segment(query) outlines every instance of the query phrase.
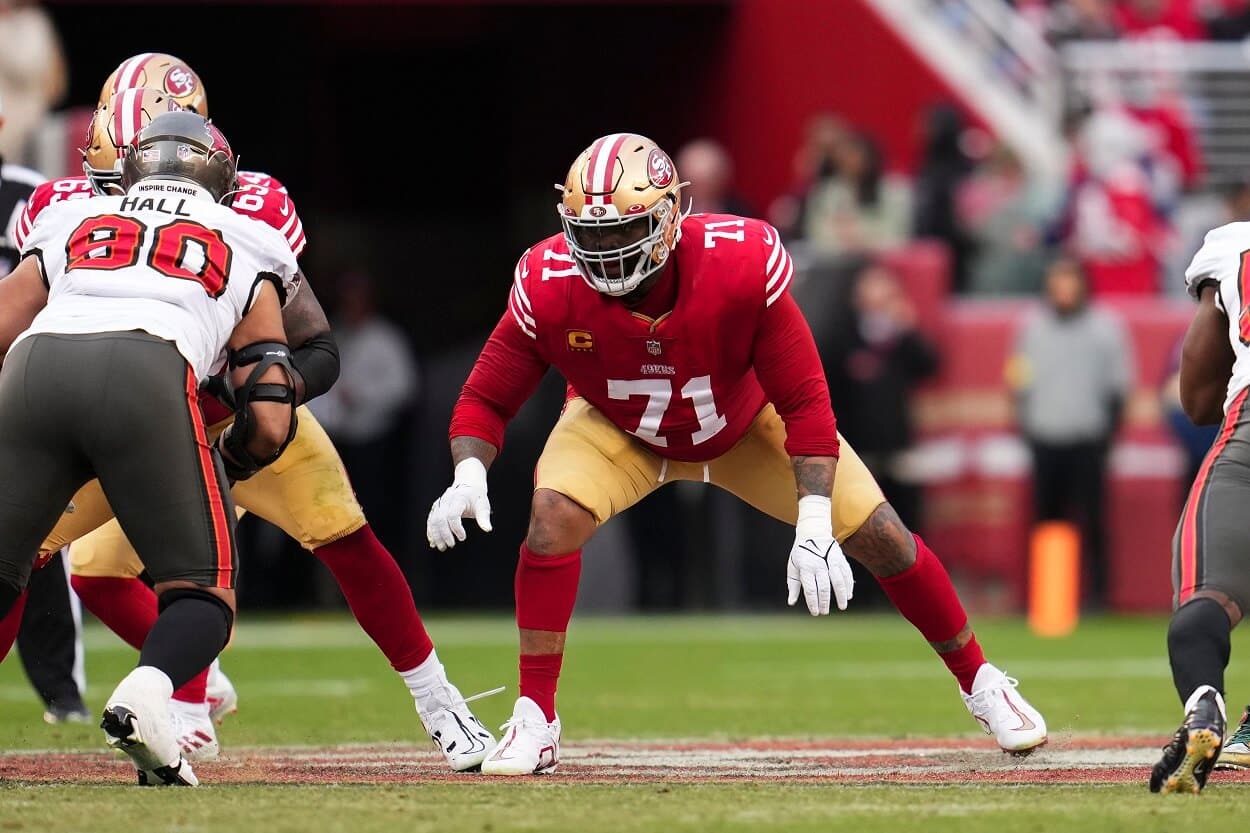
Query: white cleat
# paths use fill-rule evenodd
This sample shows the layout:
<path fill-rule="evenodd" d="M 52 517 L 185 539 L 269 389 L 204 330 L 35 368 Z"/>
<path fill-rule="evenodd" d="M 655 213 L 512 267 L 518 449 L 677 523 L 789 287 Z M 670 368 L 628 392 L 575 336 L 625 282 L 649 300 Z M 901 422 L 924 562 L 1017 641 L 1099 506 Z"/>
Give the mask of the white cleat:
<path fill-rule="evenodd" d="M 238 694 L 228 677 L 221 671 L 219 660 L 214 660 L 210 667 L 207 683 L 206 695 L 210 710 L 211 720 L 218 725 L 222 724 L 226 716 L 234 714 L 238 711 Z"/>
<path fill-rule="evenodd" d="M 484 695 L 478 695 L 467 700 L 461 696 L 460 691 L 444 677 L 439 685 L 428 692 L 416 703 L 416 709 L 422 723 L 434 744 L 442 753 L 451 769 L 456 772 L 464 772 L 478 769 L 489 751 L 494 747 L 495 739 L 492 733 L 484 726 L 467 705 L 468 701 Z"/>
<path fill-rule="evenodd" d="M 516 701 L 512 717 L 503 725 L 504 733 L 499 743 L 482 763 L 482 773 L 489 775 L 524 775 L 553 773 L 558 765 L 561 724 L 557 714 L 555 720 L 549 723 L 540 707 L 532 699 L 522 696 Z"/>
<path fill-rule="evenodd" d="M 185 759 L 191 762 L 210 761 L 219 757 L 220 749 L 208 703 L 190 703 L 172 699 L 169 705 L 172 729 Z"/>
<path fill-rule="evenodd" d="M 181 786 L 198 786 L 198 780 L 182 754 L 172 727 L 169 704 L 173 689 L 168 676 L 156 668 L 141 666 L 132 671 L 117 687 L 104 708 L 101 725 L 109 745 L 130 757 L 137 770 L 140 784 L 163 784 Z"/>
<path fill-rule="evenodd" d="M 1047 742 L 1047 729 L 1043 717 L 1017 692 L 1018 681 L 986 662 L 978 670 L 971 695 L 961 693 L 965 705 L 987 734 L 993 735 L 1003 750 L 1016 755 L 1027 754 Z"/>

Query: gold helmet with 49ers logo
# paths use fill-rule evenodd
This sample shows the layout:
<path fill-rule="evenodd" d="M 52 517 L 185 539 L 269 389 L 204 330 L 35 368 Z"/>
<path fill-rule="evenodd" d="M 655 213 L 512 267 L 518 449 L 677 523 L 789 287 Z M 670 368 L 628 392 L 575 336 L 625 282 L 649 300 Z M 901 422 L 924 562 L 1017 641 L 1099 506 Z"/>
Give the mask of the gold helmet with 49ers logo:
<path fill-rule="evenodd" d="M 106 104 L 97 109 L 88 128 L 87 143 L 83 150 L 83 169 L 96 194 L 120 194 L 121 162 L 126 150 L 141 130 L 160 114 L 182 109 L 173 98 L 160 91 L 142 88 L 132 88 L 111 96 Z"/>
<path fill-rule="evenodd" d="M 101 91 L 98 107 L 104 107 L 112 96 L 129 89 L 145 88 L 159 91 L 174 99 L 181 108 L 190 110 L 204 116 L 208 115 L 205 92 L 201 79 L 187 64 L 176 57 L 165 53 L 141 53 L 123 61 L 109 77 Z"/>
<path fill-rule="evenodd" d="M 680 202 L 681 181 L 669 156 L 653 141 L 639 134 L 619 133 L 599 138 L 577 157 L 570 169 L 564 186 L 556 186 L 564 195 L 557 209 L 561 216 L 567 245 L 585 281 L 599 292 L 613 296 L 626 295 L 663 268 L 679 239 L 683 214 Z"/>

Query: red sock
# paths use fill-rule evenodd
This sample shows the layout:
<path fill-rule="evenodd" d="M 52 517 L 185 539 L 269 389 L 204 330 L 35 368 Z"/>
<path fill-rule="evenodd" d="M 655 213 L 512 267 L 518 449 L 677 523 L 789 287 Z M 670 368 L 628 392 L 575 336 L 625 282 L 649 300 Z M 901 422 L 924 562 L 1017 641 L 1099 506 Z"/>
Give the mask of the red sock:
<path fill-rule="evenodd" d="M 575 604 L 581 568 L 581 550 L 550 557 L 535 555 L 524 542 L 521 547 L 515 580 L 516 615 L 519 629 L 565 633 Z M 529 697 L 542 709 L 548 721 L 555 720 L 555 697 L 562 660 L 562 653 L 539 655 L 521 655 L 519 665 L 520 677 L 519 686 L 521 696 Z"/>
<path fill-rule="evenodd" d="M 82 576 L 72 575 L 71 584 L 85 608 L 122 639 L 136 649 L 140 650 L 159 614 L 157 595 L 150 587 L 138 578 Z M 173 699 L 196 704 L 206 702 L 207 668 L 174 692 Z"/>
<path fill-rule="evenodd" d="M 86 608 L 119 637 L 137 650 L 141 648 L 158 616 L 158 602 L 154 591 L 138 578 L 82 576 L 72 575 L 71 585 Z"/>
<path fill-rule="evenodd" d="M 28 592 L 23 590 L 6 615 L 0 621 L 0 663 L 5 658 L 15 642 L 21 624 Z"/>
<path fill-rule="evenodd" d="M 434 647 L 417 611 L 405 576 L 392 556 L 367 525 L 351 534 L 317 549 L 313 552 L 331 571 L 358 623 L 378 646 L 396 671 L 405 672 L 417 667 L 429 656 Z"/>
<path fill-rule="evenodd" d="M 917 549 L 915 564 L 901 573 L 877 579 L 898 611 L 920 631 L 924 638 L 930 642 L 944 642 L 953 639 L 967 624 L 968 618 L 945 569 L 938 558 L 919 536 L 913 535 Z M 986 660 L 974 636 L 965 646 L 953 651 L 939 654 L 966 694 L 970 693 L 977 671 Z"/>

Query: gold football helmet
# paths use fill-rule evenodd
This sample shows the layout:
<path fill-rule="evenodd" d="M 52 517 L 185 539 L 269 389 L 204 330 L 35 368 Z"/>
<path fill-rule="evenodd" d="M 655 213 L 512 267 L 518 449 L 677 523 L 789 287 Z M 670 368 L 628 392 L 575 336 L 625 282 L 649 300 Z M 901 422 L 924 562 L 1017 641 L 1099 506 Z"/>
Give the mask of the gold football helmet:
<path fill-rule="evenodd" d="M 132 88 L 113 95 L 105 105 L 97 109 L 89 126 L 86 146 L 82 148 L 84 172 L 90 181 L 94 192 L 102 195 L 122 193 L 119 183 L 121 172 L 121 163 L 125 150 L 144 127 L 160 114 L 181 109 L 174 98 L 156 90 L 141 88 Z"/>
<path fill-rule="evenodd" d="M 186 64 L 175 56 L 163 53 L 141 53 L 123 61 L 109 77 L 101 91 L 98 107 L 104 107 L 112 96 L 127 89 L 142 88 L 157 90 L 174 99 L 181 108 L 191 110 L 201 115 L 208 116 L 204 87 L 200 77 Z"/>
<path fill-rule="evenodd" d="M 683 214 L 680 201 L 681 182 L 670 157 L 653 141 L 639 134 L 617 133 L 599 138 L 577 157 L 570 169 L 564 186 L 556 186 L 564 195 L 556 210 L 560 213 L 569 250 L 586 282 L 599 292 L 613 296 L 624 296 L 662 269 L 680 237 Z"/>

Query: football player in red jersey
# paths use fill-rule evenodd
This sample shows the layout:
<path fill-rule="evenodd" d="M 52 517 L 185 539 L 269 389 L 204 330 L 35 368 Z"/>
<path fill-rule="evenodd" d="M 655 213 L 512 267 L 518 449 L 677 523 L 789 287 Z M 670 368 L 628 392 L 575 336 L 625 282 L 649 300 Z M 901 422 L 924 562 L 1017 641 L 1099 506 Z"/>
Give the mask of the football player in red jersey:
<path fill-rule="evenodd" d="M 329 568 L 359 623 L 387 657 L 412 694 L 422 724 L 454 770 L 475 769 L 495 740 L 476 718 L 455 686 L 450 683 L 417 611 L 402 570 L 371 530 L 331 441 L 307 407 L 299 407 L 299 429 L 281 459 L 232 489 L 239 505 L 282 528 Z M 124 61 L 106 82 L 84 153 L 84 177 L 67 177 L 39 186 L 17 226 L 19 241 L 28 234 L 40 212 L 54 202 L 110 192 L 117 178 L 120 149 L 157 114 L 179 106 L 207 115 L 204 88 L 198 75 L 174 56 L 146 52 Z M 42 549 L 52 553 L 70 542 L 72 581 L 85 606 L 130 644 L 140 647 L 157 615 L 156 597 L 139 576 L 144 567 L 115 520 L 95 481 L 79 492 Z M 284 310 L 283 318 L 297 375 L 298 404 L 322 393 L 338 376 L 338 355 L 329 324 L 308 282 Z M 230 207 L 278 229 L 298 258 L 306 245 L 302 223 L 284 186 L 264 173 L 239 172 L 240 187 Z M 171 709 L 185 754 L 192 761 L 215 758 L 219 749 L 206 698 L 210 683 L 206 671 L 175 693 Z M 232 412 L 210 397 L 200 397 L 211 435 L 225 429 Z M 233 690 L 226 682 L 210 711 L 217 717 L 234 706 Z"/>
<path fill-rule="evenodd" d="M 529 530 L 521 548 L 515 582 L 520 648 L 520 696 L 502 739 L 482 764 L 483 773 L 512 775 L 551 772 L 558 763 L 561 726 L 555 707 L 556 687 L 579 578 L 581 549 L 601 524 L 671 480 L 692 480 L 719 485 L 762 511 L 797 527 L 786 575 L 790 605 L 802 596 L 813 616 L 847 607 L 853 582 L 844 551 L 874 573 L 895 605 L 932 645 L 952 672 L 973 717 L 1009 752 L 1029 751 L 1047 740 L 1044 719 L 1016 690 L 1016 681 L 986 662 L 944 567 L 923 541 L 905 528 L 858 457 L 837 433 L 826 382 L 809 328 L 788 290 L 794 267 L 775 230 L 763 222 L 727 215 L 682 215 L 681 182 L 668 155 L 649 139 L 635 134 L 611 134 L 597 140 L 572 163 L 558 207 L 564 230 L 527 250 L 516 266 L 507 309 L 486 344 L 456 403 L 449 432 L 455 471 L 454 484 L 433 504 L 427 523 L 428 542 L 442 551 L 466 537 L 462 518 L 473 517 L 484 531 L 491 530 L 486 471 L 500 451 L 506 424 L 533 392 L 550 365 L 568 380 L 569 398 L 537 464 Z"/>

